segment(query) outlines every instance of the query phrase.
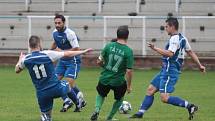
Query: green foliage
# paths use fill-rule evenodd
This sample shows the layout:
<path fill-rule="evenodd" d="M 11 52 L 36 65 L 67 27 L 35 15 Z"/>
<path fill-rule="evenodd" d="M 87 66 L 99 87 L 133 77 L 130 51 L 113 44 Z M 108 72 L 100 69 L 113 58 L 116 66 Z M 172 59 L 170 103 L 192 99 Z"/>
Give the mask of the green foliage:
<path fill-rule="evenodd" d="M 0 121 L 38 121 L 40 117 L 40 113 L 35 94 L 35 90 L 31 82 L 30 76 L 26 70 L 22 73 L 15 75 L 14 68 L 10 67 L 0 67 Z M 200 109 L 194 118 L 194 121 L 214 121 L 215 106 L 214 104 L 215 96 L 214 91 L 215 93 L 215 72 L 209 72 L 205 74 L 195 71 L 184 71 L 181 75 L 181 77 L 177 84 L 176 89 L 173 95 L 181 97 L 198 105 L 199 105 Z M 53 117 L 54 121 L 88 121 L 91 115 L 94 110 L 96 91 L 96 87 L 98 80 L 99 73 L 100 69 L 96 68 L 85 68 L 81 70 L 78 80 L 77 81 L 78 86 L 83 92 L 88 104 L 81 113 L 73 113 L 74 108 L 65 113 L 60 113 L 59 111 L 62 105 L 62 99 L 56 99 L 54 104 L 53 113 Z M 132 110 L 131 114 L 126 115 L 117 113 L 114 117 L 123 121 L 141 121 L 139 120 L 129 120 L 128 117 L 137 111 L 144 97 L 146 89 L 150 82 L 153 77 L 159 70 L 134 70 L 134 73 L 132 85 L 133 90 L 131 94 L 126 95 L 125 100 L 130 102 L 132 106 Z M 143 120 L 146 121 L 188 121 L 188 115 L 187 110 L 169 105 L 161 103 L 159 98 L 159 94 L 156 94 L 154 103 L 150 110 L 144 115 Z M 99 118 L 99 120 L 105 120 L 106 117 L 111 109 L 113 102 L 113 96 L 112 92 L 110 92 L 102 108 Z"/>

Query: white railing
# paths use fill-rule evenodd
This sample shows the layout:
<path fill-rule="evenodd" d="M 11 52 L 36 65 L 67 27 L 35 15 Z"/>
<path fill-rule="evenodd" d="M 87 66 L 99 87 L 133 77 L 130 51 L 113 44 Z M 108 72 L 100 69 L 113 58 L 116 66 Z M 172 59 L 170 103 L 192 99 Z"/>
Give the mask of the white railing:
<path fill-rule="evenodd" d="M 146 42 L 155 39 L 154 43 L 158 46 L 162 47 L 165 42 L 164 40 L 168 39 L 168 35 L 163 31 L 165 30 L 160 30 L 160 26 L 164 26 L 165 21 L 166 17 L 156 16 L 66 16 L 66 26 L 72 27 L 74 29 L 81 39 L 81 44 L 83 48 L 87 47 L 91 47 L 95 48 L 99 50 L 112 38 L 116 38 L 116 30 L 119 25 L 128 25 L 130 32 L 129 41 L 129 45 L 135 50 L 135 54 L 141 56 L 150 55 L 149 51 L 150 49 L 146 47 Z M 4 16 L 0 16 L 0 22 L 2 23 L 0 26 L 0 53 L 7 49 L 12 50 L 17 48 L 20 49 L 27 49 L 27 40 L 31 35 L 43 32 L 47 32 L 48 34 L 41 33 L 43 35 L 37 34 L 41 36 L 46 43 L 44 48 L 49 48 L 51 44 L 52 40 L 51 33 L 54 28 L 54 24 L 53 20 L 54 16 L 30 16 L 24 17 Z M 215 36 L 213 36 L 215 32 L 215 16 L 181 16 L 183 17 L 178 17 L 180 25 L 179 30 L 185 35 L 186 35 L 191 42 L 192 46 L 195 51 L 204 52 L 215 52 L 215 47 L 214 49 L 215 41 Z M 43 25 L 51 25 L 51 30 L 46 30 Z M 84 24 L 90 28 L 88 30 L 83 30 Z M 204 30 L 199 30 L 199 26 L 203 26 Z M 24 31 L 20 34 L 16 34 L 17 31 Z M 19 41 L 18 42 L 19 38 L 24 39 Z M 13 25 L 13 28 L 9 28 L 9 27 Z M 7 32 L 11 29 L 12 32 Z M 83 33 L 82 31 L 87 31 Z M 11 45 L 10 43 L 15 43 Z M 18 47 L 19 43 L 21 45 Z"/>
<path fill-rule="evenodd" d="M 142 0 L 16 0 L 0 0 L 0 6 L 2 15 L 7 15 L 22 14 L 22 13 L 30 15 L 52 15 L 58 12 L 72 15 L 76 14 L 81 15 L 89 15 L 95 13 L 101 15 L 125 15 L 131 12 L 135 12 L 139 15 L 155 15 L 162 16 L 171 13 L 176 16 L 189 15 L 193 16 L 194 15 L 200 16 L 201 15 L 214 15 L 214 6 L 215 1 L 211 0 L 197 1 L 189 1 L 175 0 L 171 1 L 159 0 L 147 1 L 143 2 Z M 197 9 L 199 8 L 206 8 L 204 9 Z"/>
<path fill-rule="evenodd" d="M 98 0 L 97 5 L 98 11 L 96 12 L 101 13 L 103 10 L 103 6 L 102 8 L 103 4 L 102 6 L 103 2 L 103 0 Z M 140 0 L 136 0 L 134 1 L 136 4 L 135 8 L 137 8 L 135 10 L 137 14 L 140 12 L 140 8 L 141 4 L 140 5 Z M 28 11 L 30 6 L 31 0 L 25 0 L 25 10 Z M 177 14 L 179 10 L 179 1 L 181 0 L 175 0 L 175 6 L 176 4 L 175 11 Z M 61 11 L 64 12 L 65 12 L 65 0 L 61 0 Z M 59 5 L 60 7 L 60 4 Z"/>

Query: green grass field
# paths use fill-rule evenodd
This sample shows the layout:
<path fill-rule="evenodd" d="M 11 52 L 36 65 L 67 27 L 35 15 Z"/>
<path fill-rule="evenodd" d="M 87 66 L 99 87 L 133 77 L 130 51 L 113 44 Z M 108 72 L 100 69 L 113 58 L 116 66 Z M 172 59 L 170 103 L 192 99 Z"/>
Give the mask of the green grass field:
<path fill-rule="evenodd" d="M 39 121 L 40 117 L 39 109 L 37 103 L 35 96 L 35 91 L 27 71 L 23 71 L 25 72 L 20 74 L 15 74 L 13 67 L 0 67 L 0 121 Z M 207 72 L 206 74 L 202 74 L 197 71 L 184 71 L 181 75 L 181 77 L 177 84 L 175 92 L 172 94 L 174 95 L 182 97 L 187 100 L 199 105 L 200 108 L 194 118 L 194 121 L 215 121 L 215 72 Z M 154 103 L 150 110 L 145 114 L 143 119 L 137 120 L 129 120 L 128 117 L 137 111 L 144 97 L 146 88 L 149 83 L 151 79 L 159 70 L 134 70 L 134 75 L 132 84 L 133 92 L 124 98 L 131 103 L 133 109 L 130 114 L 120 114 L 118 113 L 114 116 L 121 121 L 184 121 L 188 121 L 188 115 L 187 110 L 169 105 L 161 103 L 158 94 L 156 94 Z M 81 113 L 73 113 L 74 108 L 65 113 L 59 113 L 62 103 L 62 99 L 56 99 L 54 104 L 53 113 L 53 117 L 54 121 L 89 121 L 91 114 L 94 110 L 96 92 L 95 87 L 97 83 L 100 69 L 92 68 L 86 68 L 81 70 L 79 77 L 77 81 L 78 85 L 84 93 L 84 95 L 88 103 Z M 100 114 L 99 120 L 104 121 L 108 113 L 111 109 L 113 101 L 113 96 L 112 91 L 105 101 Z"/>

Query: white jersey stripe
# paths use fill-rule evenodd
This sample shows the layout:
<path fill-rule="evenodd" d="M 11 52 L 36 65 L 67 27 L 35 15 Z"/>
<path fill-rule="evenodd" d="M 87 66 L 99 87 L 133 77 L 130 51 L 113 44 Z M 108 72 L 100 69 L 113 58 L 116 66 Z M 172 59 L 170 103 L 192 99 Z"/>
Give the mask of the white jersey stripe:
<path fill-rule="evenodd" d="M 36 58 L 47 57 L 49 56 L 45 55 L 39 55 L 41 56 L 37 56 L 26 58 L 24 59 L 27 60 Z"/>
<path fill-rule="evenodd" d="M 166 83 L 165 86 L 165 93 L 167 93 L 167 86 L 169 82 L 170 78 L 169 75 Z"/>

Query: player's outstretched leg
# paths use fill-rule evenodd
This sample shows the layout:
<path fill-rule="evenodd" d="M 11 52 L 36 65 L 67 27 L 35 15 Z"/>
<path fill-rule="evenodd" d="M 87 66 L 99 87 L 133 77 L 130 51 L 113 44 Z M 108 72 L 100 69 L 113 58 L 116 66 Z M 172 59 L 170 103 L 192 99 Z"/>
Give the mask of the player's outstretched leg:
<path fill-rule="evenodd" d="M 142 118 L 144 113 L 145 113 L 145 111 L 149 109 L 153 103 L 154 99 L 154 95 L 148 96 L 150 95 L 146 95 L 144 99 L 138 112 L 133 115 L 130 117 L 128 118 Z"/>
<path fill-rule="evenodd" d="M 191 104 L 187 107 L 189 114 L 189 120 L 192 120 L 195 113 L 196 112 L 198 111 L 198 106 L 194 105 L 195 104 Z"/>
<path fill-rule="evenodd" d="M 104 102 L 105 98 L 98 94 L 96 97 L 96 99 L 95 110 L 91 116 L 90 120 L 93 121 L 97 121 L 99 114 L 101 108 Z"/>
<path fill-rule="evenodd" d="M 123 98 L 116 100 L 113 105 L 112 108 L 112 109 L 107 118 L 107 121 L 110 120 L 112 120 L 114 115 L 115 115 L 121 105 L 123 101 Z"/>
<path fill-rule="evenodd" d="M 168 99 L 167 103 L 170 104 L 181 107 L 183 107 L 187 108 L 189 115 L 189 120 L 192 120 L 195 112 L 198 110 L 198 106 L 195 105 L 190 103 L 187 101 L 178 97 L 172 96 L 171 95 Z"/>
<path fill-rule="evenodd" d="M 77 96 L 79 102 L 79 106 L 80 108 L 84 108 L 87 104 L 87 103 L 84 99 L 84 95 L 83 94 L 77 86 L 76 84 L 72 89 L 73 89 Z"/>
<path fill-rule="evenodd" d="M 78 99 L 76 94 L 72 88 L 71 91 L 67 94 L 70 99 L 72 100 L 76 107 L 74 111 L 75 112 L 80 112 L 80 109 L 82 108 L 80 108 Z"/>

